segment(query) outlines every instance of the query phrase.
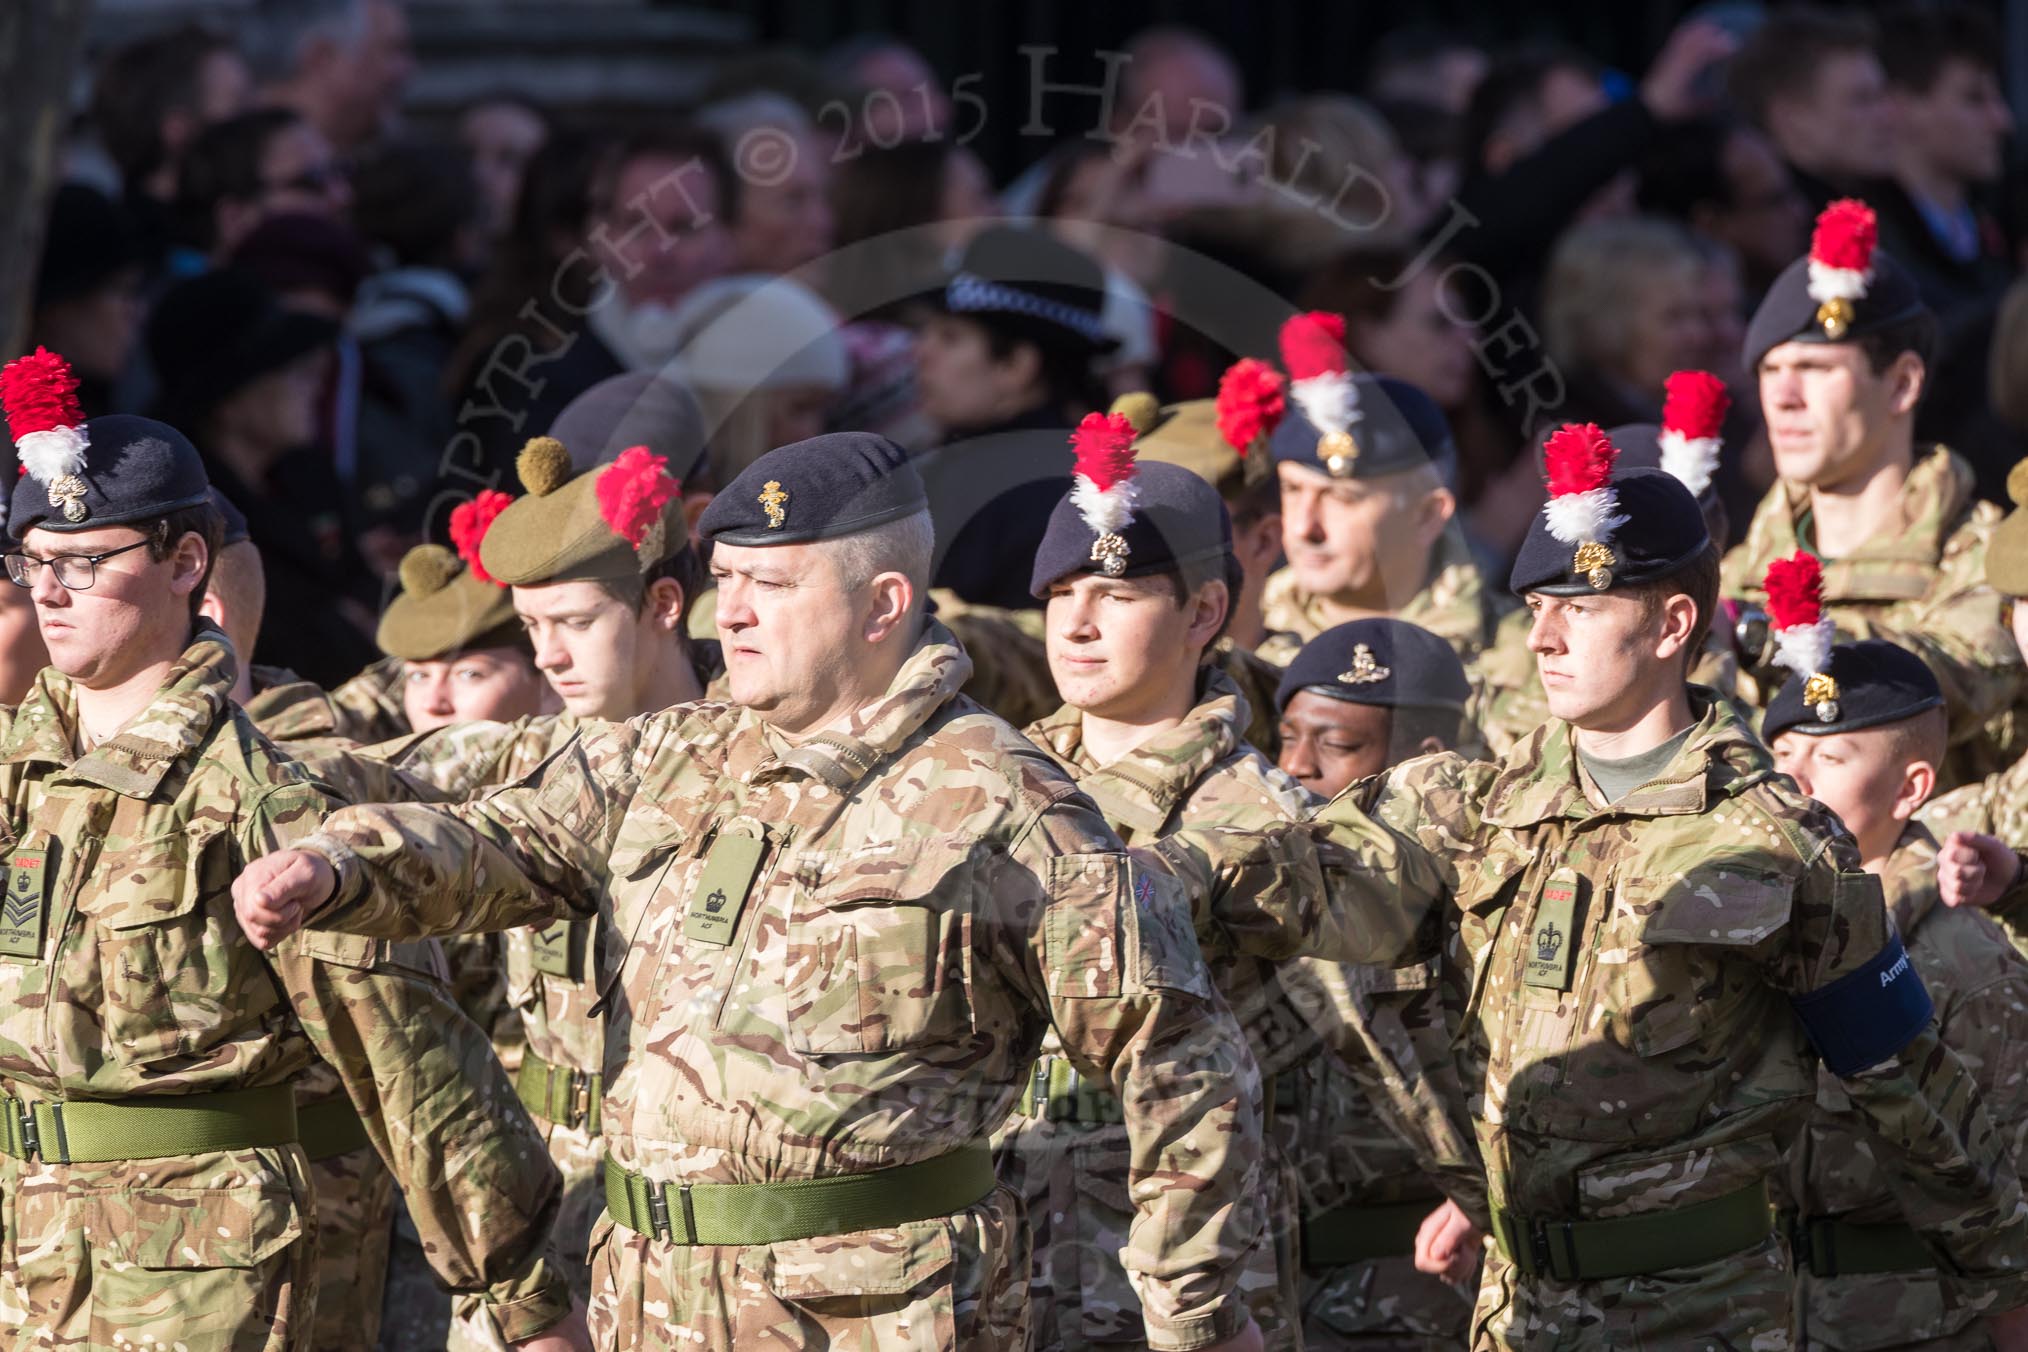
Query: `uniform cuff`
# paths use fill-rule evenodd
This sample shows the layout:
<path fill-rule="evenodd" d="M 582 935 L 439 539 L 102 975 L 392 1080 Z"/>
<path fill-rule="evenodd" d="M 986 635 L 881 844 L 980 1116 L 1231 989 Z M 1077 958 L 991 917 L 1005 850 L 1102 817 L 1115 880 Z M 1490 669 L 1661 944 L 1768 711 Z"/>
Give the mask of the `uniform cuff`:
<path fill-rule="evenodd" d="M 2028 853 L 2017 850 L 2014 855 L 2016 871 L 2014 882 L 1994 903 L 1990 909 L 1994 913 L 2012 916 L 2018 913 L 2028 913 Z"/>
<path fill-rule="evenodd" d="M 484 1296 L 484 1308 L 503 1341 L 513 1345 L 549 1330 L 569 1315 L 572 1295 L 562 1274 L 545 1260 L 539 1259 L 528 1273 L 520 1279 L 501 1283 L 489 1289 Z"/>
<path fill-rule="evenodd" d="M 1238 1334 L 1250 1317 L 1245 1303 L 1235 1295 L 1225 1304 L 1205 1314 L 1174 1319 L 1159 1323 L 1147 1318 L 1144 1326 L 1150 1352 L 1194 1352 L 1198 1349 L 1213 1346 Z"/>
<path fill-rule="evenodd" d="M 360 860 L 350 847 L 336 837 L 320 831 L 311 834 L 294 843 L 293 847 L 318 855 L 332 867 L 337 877 L 337 884 L 330 899 L 304 918 L 305 925 L 315 923 L 356 902 L 365 892 L 365 875 Z"/>

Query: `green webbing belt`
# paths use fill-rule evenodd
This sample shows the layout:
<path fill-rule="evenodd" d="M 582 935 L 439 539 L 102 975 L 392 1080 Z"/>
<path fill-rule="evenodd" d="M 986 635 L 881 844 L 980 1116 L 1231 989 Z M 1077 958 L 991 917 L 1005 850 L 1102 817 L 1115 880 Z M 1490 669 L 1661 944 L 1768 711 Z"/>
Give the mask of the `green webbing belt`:
<path fill-rule="evenodd" d="M 1035 1063 L 1015 1111 L 1024 1116 L 1079 1124 L 1124 1123 L 1123 1107 L 1108 1086 L 1087 1080 L 1064 1057 L 1044 1056 Z M 1037 1102 L 1044 1104 L 1043 1111 L 1037 1112 Z"/>
<path fill-rule="evenodd" d="M 974 1143 L 933 1159 L 870 1173 L 752 1184 L 657 1184 L 606 1159 L 603 1172 L 607 1207 L 617 1224 L 678 1245 L 753 1245 L 850 1233 L 950 1215 L 979 1202 L 997 1186 L 989 1149 L 982 1143 Z"/>
<path fill-rule="evenodd" d="M 299 1107 L 297 1117 L 300 1142 L 309 1161 L 316 1162 L 337 1158 L 371 1146 L 371 1141 L 361 1119 L 349 1099 L 342 1093 L 314 1104 Z"/>
<path fill-rule="evenodd" d="M 92 1163 L 136 1160 L 288 1145 L 299 1139 L 293 1086 L 285 1084 L 251 1089 L 182 1095 L 161 1095 L 109 1101 L 23 1100 L 11 1094 L 0 1094 L 0 1152 L 24 1160 L 35 1158 L 58 1163 Z"/>
<path fill-rule="evenodd" d="M 564 1069 L 524 1051 L 516 1077 L 517 1095 L 532 1114 L 546 1122 L 574 1128 L 584 1125 L 590 1135 L 598 1135 L 601 1128 L 602 1077 L 599 1073 Z"/>
<path fill-rule="evenodd" d="M 1413 1256 L 1416 1237 L 1424 1218 L 1440 1204 L 1433 1199 L 1368 1205 L 1347 1205 L 1302 1218 L 1300 1232 L 1300 1255 L 1303 1268 L 1314 1271 L 1382 1258 Z"/>
<path fill-rule="evenodd" d="M 1821 1219 L 1797 1223 L 1792 1217 L 1790 1235 L 1796 1262 L 1821 1278 L 1934 1270 L 1938 1260 L 1909 1225 L 1896 1223 L 1860 1224 Z"/>
<path fill-rule="evenodd" d="M 1749 1248 L 1764 1240 L 1774 1228 L 1765 1181 L 1710 1200 L 1662 1212 L 1599 1220 L 1531 1219 L 1497 1207 L 1493 1214 L 1493 1231 L 1503 1254 L 1524 1274 L 1571 1282 L 1649 1275 L 1706 1263 Z"/>

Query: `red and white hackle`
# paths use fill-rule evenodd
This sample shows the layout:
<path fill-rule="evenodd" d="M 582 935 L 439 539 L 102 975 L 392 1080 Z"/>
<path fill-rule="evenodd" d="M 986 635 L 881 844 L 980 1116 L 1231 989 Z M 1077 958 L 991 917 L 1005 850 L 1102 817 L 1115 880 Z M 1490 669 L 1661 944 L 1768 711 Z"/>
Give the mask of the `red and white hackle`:
<path fill-rule="evenodd" d="M 1075 454 L 1072 503 L 1095 537 L 1090 557 L 1106 576 L 1117 577 L 1125 572 L 1129 549 L 1123 535 L 1138 505 L 1134 425 L 1124 413 L 1093 413 L 1087 414 L 1069 438 Z"/>
<path fill-rule="evenodd" d="M 1819 302 L 1815 319 L 1826 337 L 1836 342 L 1846 334 L 1855 316 L 1854 302 L 1865 298 L 1874 276 L 1873 259 L 1878 239 L 1875 211 L 1862 201 L 1848 198 L 1830 202 L 1817 217 L 1809 250 L 1807 290 L 1810 298 Z"/>
<path fill-rule="evenodd" d="M 10 433 L 14 441 L 22 470 L 43 486 L 52 505 L 59 507 L 67 521 L 83 521 L 87 511 L 83 500 L 88 489 L 82 477 L 89 443 L 84 414 L 77 396 L 78 381 L 67 361 L 60 356 L 39 346 L 33 353 L 20 357 L 0 369 L 0 404 L 4 404 Z"/>
<path fill-rule="evenodd" d="M 1584 576 L 1595 591 L 1610 588 L 1617 559 L 1610 546 L 1612 534 L 1629 519 L 1619 512 L 1617 494 L 1609 484 L 1619 450 L 1596 424 L 1565 424 L 1547 437 L 1543 451 L 1549 497 L 1543 509 L 1546 527 L 1557 540 L 1574 547 L 1572 571 Z"/>
<path fill-rule="evenodd" d="M 1661 468 L 1684 484 L 1693 494 L 1701 497 L 1709 488 L 1719 460 L 1722 443 L 1722 427 L 1732 399 L 1722 379 L 1701 369 L 1672 372 L 1667 378 L 1658 442 L 1661 454 Z"/>
<path fill-rule="evenodd" d="M 1828 669 L 1835 638 L 1835 624 L 1823 613 L 1823 569 L 1819 559 L 1799 549 L 1792 556 L 1771 561 L 1763 578 L 1770 628 L 1775 645 L 1774 660 L 1805 682 L 1803 697 L 1821 723 L 1837 721 L 1839 690 Z"/>
<path fill-rule="evenodd" d="M 1279 332 L 1279 347 L 1290 382 L 1289 391 L 1310 423 L 1319 431 L 1317 455 L 1333 477 L 1347 474 L 1360 453 L 1351 429 L 1363 417 L 1345 346 L 1345 320 L 1337 314 L 1314 311 L 1290 317 Z"/>

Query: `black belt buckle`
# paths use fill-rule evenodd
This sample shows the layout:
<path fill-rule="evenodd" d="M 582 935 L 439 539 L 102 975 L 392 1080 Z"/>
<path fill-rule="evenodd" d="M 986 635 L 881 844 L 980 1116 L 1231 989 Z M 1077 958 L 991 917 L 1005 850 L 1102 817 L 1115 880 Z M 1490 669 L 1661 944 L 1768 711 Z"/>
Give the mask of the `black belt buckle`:
<path fill-rule="evenodd" d="M 1569 1221 L 1536 1219 L 1530 1225 L 1530 1246 L 1536 1266 L 1536 1275 L 1547 1275 L 1559 1281 L 1574 1282 L 1581 1279 L 1576 1259 L 1573 1226 Z M 1559 1237 L 1564 1241 L 1560 1246 L 1555 1241 Z"/>
<path fill-rule="evenodd" d="M 648 1206 L 651 1235 L 655 1239 L 667 1242 L 674 1236 L 671 1226 L 665 1186 L 650 1180 L 648 1188 Z"/>
<path fill-rule="evenodd" d="M 33 1103 L 25 1100 L 16 1100 L 21 1128 L 24 1154 L 25 1159 L 32 1160 L 38 1157 L 41 1147 L 38 1128 L 36 1123 Z"/>

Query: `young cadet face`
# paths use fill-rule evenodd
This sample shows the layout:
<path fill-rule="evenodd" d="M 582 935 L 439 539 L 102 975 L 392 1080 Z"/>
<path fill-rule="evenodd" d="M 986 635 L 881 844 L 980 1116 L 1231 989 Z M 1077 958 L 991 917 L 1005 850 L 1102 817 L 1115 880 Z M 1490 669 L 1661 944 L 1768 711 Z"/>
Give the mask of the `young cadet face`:
<path fill-rule="evenodd" d="M 1893 847 L 1905 822 L 1920 805 L 1934 781 L 1934 771 L 1925 761 L 1909 759 L 1895 726 L 1891 725 L 1816 737 L 1792 730 L 1779 734 L 1772 746 L 1777 769 L 1793 778 L 1801 790 L 1837 814 L 1858 843 L 1863 861 L 1883 858 Z M 1922 783 L 1915 783 L 1919 769 Z"/>
<path fill-rule="evenodd" d="M 1284 552 L 1299 584 L 1311 595 L 1328 596 L 1369 592 L 1382 581 L 1382 560 L 1403 557 L 1425 559 L 1448 514 L 1435 509 L 1431 500 L 1438 491 L 1419 485 L 1416 470 L 1369 479 L 1336 479 L 1306 465 L 1284 464 L 1276 466 L 1281 488 Z M 1404 604 L 1410 597 L 1387 597 L 1390 605 Z"/>
<path fill-rule="evenodd" d="M 1293 693 L 1281 716 L 1279 727 L 1281 743 L 1279 767 L 1312 792 L 1328 799 L 1355 781 L 1387 770 L 1393 717 L 1390 708 L 1338 699 L 1306 689 Z"/>
<path fill-rule="evenodd" d="M 1067 704 L 1102 718 L 1130 719 L 1162 715 L 1183 675 L 1194 681 L 1198 659 L 1225 616 L 1223 584 L 1205 584 L 1187 602 L 1179 603 L 1176 586 L 1166 577 L 1109 578 L 1099 574 L 1076 574 L 1051 586 L 1046 602 L 1046 651 L 1057 691 Z"/>
<path fill-rule="evenodd" d="M 1641 596 L 1612 592 L 1565 597 L 1530 592 L 1525 599 L 1534 619 L 1527 642 L 1535 655 L 1551 715 L 1586 730 L 1615 731 L 1631 725 L 1683 682 L 1683 653 L 1696 607 L 1687 596 L 1672 596 L 1662 605 L 1650 607 Z"/>
<path fill-rule="evenodd" d="M 202 585 L 208 559 L 202 537 L 187 533 L 164 560 L 152 560 L 140 528 L 118 525 L 76 532 L 51 532 L 38 527 L 30 529 L 17 549 L 25 555 L 44 560 L 63 555 L 97 555 L 139 544 L 96 565 L 91 587 L 74 591 L 62 587 L 49 566 L 37 568 L 27 589 L 52 666 L 88 689 L 110 689 L 158 662 L 175 658 L 187 647 L 191 626 L 189 596 Z"/>
<path fill-rule="evenodd" d="M 577 580 L 512 588 L 514 606 L 533 645 L 535 667 L 544 675 L 568 712 L 582 718 L 623 719 L 645 711 L 636 707 L 641 683 L 639 674 L 648 661 L 648 646 L 657 640 L 657 629 L 648 616 L 651 607 L 631 607 L 591 580 Z"/>
<path fill-rule="evenodd" d="M 467 650 L 445 659 L 404 662 L 403 703 L 410 726 L 419 733 L 462 721 L 510 721 L 538 713 L 543 703 L 543 679 L 526 653 L 508 646 Z"/>
<path fill-rule="evenodd" d="M 1760 396 L 1777 472 L 1783 479 L 1816 487 L 1832 487 L 1858 479 L 1878 466 L 1889 447 L 1889 430 L 1896 418 L 1912 415 L 1922 382 L 1922 364 L 1911 354 L 1904 354 L 1883 371 L 1875 372 L 1867 355 L 1858 345 L 1790 341 L 1776 346 L 1761 359 L 1758 369 Z"/>

